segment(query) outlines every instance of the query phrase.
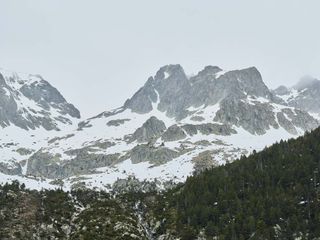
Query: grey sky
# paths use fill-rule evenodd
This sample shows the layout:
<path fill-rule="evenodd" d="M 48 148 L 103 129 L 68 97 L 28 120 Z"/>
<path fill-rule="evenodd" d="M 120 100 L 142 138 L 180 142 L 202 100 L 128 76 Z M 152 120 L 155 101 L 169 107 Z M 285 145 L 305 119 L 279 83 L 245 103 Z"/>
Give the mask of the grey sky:
<path fill-rule="evenodd" d="M 111 0 L 0 0 L 0 67 L 25 72 L 38 73 L 59 89 L 66 98 L 81 110 L 83 117 L 89 117 L 108 109 L 118 107 L 140 87 L 144 84 L 148 76 L 153 75 L 163 64 L 180 63 L 189 74 L 197 72 L 207 65 L 217 65 L 224 69 L 238 69 L 255 65 L 261 72 L 268 87 L 275 87 L 281 84 L 292 85 L 302 76 L 308 74 L 320 78 L 320 0 L 226 0 L 222 1 L 212 0 Z"/>

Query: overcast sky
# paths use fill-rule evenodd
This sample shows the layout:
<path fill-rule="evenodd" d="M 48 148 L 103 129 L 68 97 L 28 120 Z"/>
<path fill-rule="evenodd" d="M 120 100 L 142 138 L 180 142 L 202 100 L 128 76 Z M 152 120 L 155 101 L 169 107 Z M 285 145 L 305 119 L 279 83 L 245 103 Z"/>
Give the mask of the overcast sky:
<path fill-rule="evenodd" d="M 66 0 L 0 0 L 0 67 L 21 72 L 38 73 L 60 90 L 67 100 L 79 107 L 83 117 L 89 117 L 106 110 L 120 106 L 152 75 L 163 65 L 174 63 L 180 63 L 188 74 L 196 73 L 207 65 L 216 65 L 228 70 L 256 66 L 260 71 L 267 85 L 273 88 L 281 84 L 292 85 L 304 75 L 311 75 L 320 79 L 320 0 L 314 0 L 199 0 Z"/>

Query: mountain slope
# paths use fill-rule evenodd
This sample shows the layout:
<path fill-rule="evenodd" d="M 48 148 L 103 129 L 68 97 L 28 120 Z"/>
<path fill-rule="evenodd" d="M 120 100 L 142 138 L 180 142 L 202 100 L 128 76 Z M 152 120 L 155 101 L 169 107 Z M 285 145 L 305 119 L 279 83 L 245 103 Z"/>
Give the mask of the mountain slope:
<path fill-rule="evenodd" d="M 46 145 L 47 140 L 58 135 L 63 135 L 62 130 L 74 127 L 80 117 L 79 111 L 71 104 L 69 104 L 59 92 L 39 75 L 23 74 L 0 69 L 0 128 L 1 132 L 0 143 L 0 171 L 7 174 L 19 175 L 25 172 L 26 161 L 33 152 Z"/>
<path fill-rule="evenodd" d="M 67 189 L 76 182 L 81 182 L 90 187 L 106 188 L 120 179 L 136 176 L 140 180 L 157 181 L 161 184 L 168 181 L 180 182 L 193 173 L 232 161 L 238 157 L 263 148 L 281 139 L 286 139 L 303 134 L 306 130 L 312 130 L 318 126 L 319 122 L 308 113 L 290 106 L 283 100 L 270 91 L 264 83 L 260 74 L 256 68 L 251 68 L 226 72 L 217 67 L 207 66 L 195 76 L 187 77 L 181 65 L 168 65 L 161 68 L 154 77 L 150 77 L 144 86 L 136 92 L 132 98 L 128 99 L 122 107 L 111 111 L 107 111 L 80 123 L 76 130 L 70 131 L 61 137 L 51 139 L 46 146 L 35 153 L 29 158 L 26 169 L 26 176 L 41 177 L 49 180 L 62 179 Z"/>

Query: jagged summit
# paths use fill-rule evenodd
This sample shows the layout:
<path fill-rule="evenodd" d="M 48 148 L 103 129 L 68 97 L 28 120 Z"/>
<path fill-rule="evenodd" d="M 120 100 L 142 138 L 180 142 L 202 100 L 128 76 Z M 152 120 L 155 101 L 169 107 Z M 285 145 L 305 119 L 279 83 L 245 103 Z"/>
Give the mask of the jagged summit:
<path fill-rule="evenodd" d="M 254 67 L 245 69 L 226 72 L 216 66 L 207 66 L 196 75 L 192 77 L 188 78 L 180 65 L 168 65 L 160 68 L 154 77 L 150 77 L 144 86 L 137 91 L 131 99 L 127 100 L 124 106 L 135 112 L 143 114 L 153 111 L 153 103 L 160 101 L 157 106 L 160 111 L 166 112 L 168 116 L 183 120 L 188 114 L 187 109 L 191 107 L 198 107 L 202 105 L 213 105 L 226 98 L 233 96 L 239 98 L 244 98 L 248 95 L 270 99 L 272 98 L 272 94 L 264 83 L 258 70 Z"/>
<path fill-rule="evenodd" d="M 131 99 L 127 100 L 124 106 L 130 109 L 135 112 L 143 114 L 149 112 L 153 110 L 153 103 L 159 101 L 158 108 L 162 111 L 166 111 L 172 116 L 176 114 L 178 110 L 177 107 L 183 107 L 185 100 L 185 96 L 190 93 L 191 85 L 183 69 L 180 65 L 168 65 L 163 67 L 158 71 L 154 77 L 150 77 L 144 86 L 137 91 Z"/>

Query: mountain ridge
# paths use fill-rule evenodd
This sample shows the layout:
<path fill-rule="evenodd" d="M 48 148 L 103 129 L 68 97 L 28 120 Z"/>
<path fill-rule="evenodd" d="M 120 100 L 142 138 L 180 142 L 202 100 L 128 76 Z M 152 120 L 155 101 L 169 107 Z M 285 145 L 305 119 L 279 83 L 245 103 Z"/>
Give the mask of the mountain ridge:
<path fill-rule="evenodd" d="M 91 188 L 109 189 L 120 180 L 135 177 L 140 181 L 156 181 L 160 189 L 171 183 L 181 182 L 194 173 L 231 162 L 242 155 L 246 155 L 255 150 L 259 150 L 278 141 L 298 136 L 319 126 L 319 121 L 306 111 L 289 105 L 282 96 L 271 90 L 266 86 L 258 69 L 252 66 L 241 70 L 225 71 L 216 66 L 206 66 L 194 76 L 188 77 L 180 64 L 162 66 L 153 76 L 149 77 L 143 86 L 119 108 L 109 111 L 105 111 L 91 118 L 81 121 L 77 125 L 41 139 L 41 143 L 32 148 L 22 148 L 29 154 L 17 156 L 18 147 L 12 147 L 16 154 L 6 151 L 7 156 L 11 156 L 10 165 L 0 167 L 0 171 L 6 173 L 3 179 L 13 179 L 18 176 L 30 186 L 44 186 L 55 189 L 57 180 L 66 189 L 84 185 Z"/>

